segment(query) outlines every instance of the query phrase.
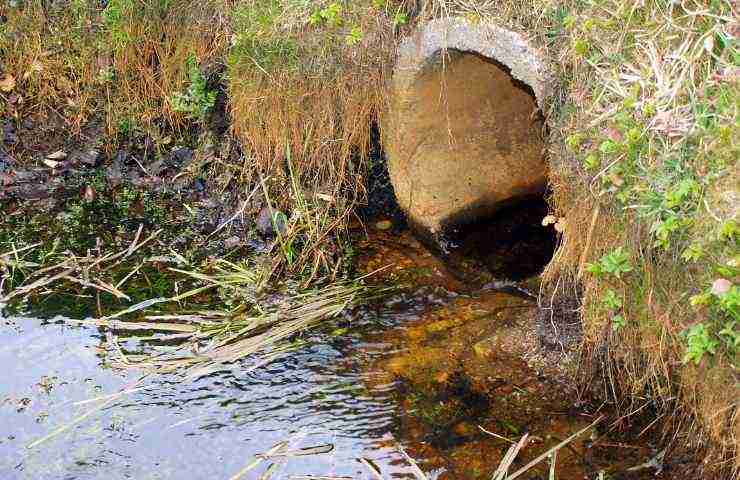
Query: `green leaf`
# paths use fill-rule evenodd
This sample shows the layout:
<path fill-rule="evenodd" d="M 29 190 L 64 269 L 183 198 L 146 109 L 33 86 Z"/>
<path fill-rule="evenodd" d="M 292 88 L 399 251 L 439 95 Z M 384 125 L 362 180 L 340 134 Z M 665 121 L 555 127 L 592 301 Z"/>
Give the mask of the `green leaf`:
<path fill-rule="evenodd" d="M 612 310 L 616 310 L 622 307 L 623 303 L 621 299 L 612 289 L 609 289 L 604 292 L 604 295 L 602 299 L 602 303 L 607 309 Z"/>
<path fill-rule="evenodd" d="M 605 272 L 620 278 L 622 274 L 627 273 L 633 270 L 628 253 L 624 249 L 623 247 L 619 247 L 608 254 L 604 255 L 599 261 L 601 269 Z"/>
<path fill-rule="evenodd" d="M 684 362 L 692 362 L 698 366 L 702 359 L 705 354 L 715 355 L 718 342 L 712 338 L 707 328 L 702 322 L 691 327 L 682 334 L 686 337 L 687 345 L 687 349 L 684 358 Z"/>
<path fill-rule="evenodd" d="M 699 260 L 703 257 L 705 253 L 703 247 L 697 244 L 692 244 L 683 251 L 681 258 L 686 262 L 695 262 Z"/>
<path fill-rule="evenodd" d="M 623 316 L 621 315 L 615 315 L 612 320 L 612 330 L 616 332 L 618 331 L 625 326 L 626 322 Z"/>

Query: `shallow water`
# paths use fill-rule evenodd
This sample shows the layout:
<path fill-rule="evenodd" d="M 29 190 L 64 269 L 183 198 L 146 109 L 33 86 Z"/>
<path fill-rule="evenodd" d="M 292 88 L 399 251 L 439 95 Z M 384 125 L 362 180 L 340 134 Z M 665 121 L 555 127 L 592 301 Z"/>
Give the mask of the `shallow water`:
<path fill-rule="evenodd" d="M 253 456 L 284 440 L 292 440 L 292 447 L 334 444 L 332 454 L 291 458 L 282 469 L 283 475 L 296 474 L 346 475 L 361 478 L 365 469 L 355 460 L 361 456 L 373 461 L 394 478 L 405 478 L 400 454 L 389 447 L 397 406 L 389 397 L 394 384 L 374 385 L 370 392 L 363 382 L 363 375 L 371 375 L 347 365 L 346 348 L 361 341 L 351 334 L 341 338 L 316 335 L 307 347 L 250 373 L 241 373 L 239 365 L 193 382 L 178 382 L 176 377 L 159 376 L 142 380 L 143 389 L 127 394 L 71 429 L 29 450 L 26 446 L 96 407 L 99 402 L 76 406 L 78 402 L 132 388 L 138 377 L 134 372 L 118 372 L 106 366 L 105 336 L 93 327 L 75 327 L 23 318 L 7 319 L 0 330 L 0 362 L 7 367 L 0 385 L 0 421 L 4 428 L 0 444 L 0 479 L 139 478 L 228 478 L 250 462 Z"/>
<path fill-rule="evenodd" d="M 510 440 L 529 432 L 534 440 L 515 463 L 515 469 L 596 418 L 596 412 L 576 402 L 574 391 L 547 374 L 547 363 L 526 355 L 535 348 L 533 334 L 523 327 L 535 307 L 531 298 L 489 289 L 471 289 L 409 235 L 379 235 L 359 244 L 361 272 L 393 263 L 378 281 L 402 282 L 412 286 L 378 304 L 361 308 L 308 335 L 305 346 L 255 370 L 249 359 L 194 381 L 169 374 L 141 378 L 141 373 L 111 367 L 116 348 L 104 331 L 88 326 L 73 326 L 59 318 L 46 321 L 22 317 L 0 319 L 0 417 L 0 479 L 229 479 L 271 446 L 286 440 L 292 449 L 331 444 L 331 453 L 284 458 L 270 479 L 286 479 L 309 475 L 372 479 L 371 473 L 358 459 L 368 459 L 389 479 L 417 478 L 398 448 L 402 445 L 430 479 L 460 480 L 489 478 L 510 444 L 482 431 L 482 427 Z M 558 456 L 558 479 L 597 478 L 600 470 L 612 471 L 612 478 L 640 478 L 649 471 L 626 473 L 626 467 L 645 461 L 656 452 L 644 441 L 628 447 L 605 434 L 596 439 L 586 435 Z M 172 342 L 149 338 L 151 331 L 118 339 L 128 354 L 170 348 Z M 258 479 L 272 461 L 265 461 L 241 478 Z M 519 478 L 546 478 L 547 464 Z M 111 394 L 120 395 L 108 400 L 87 401 Z M 67 428 L 49 438 L 59 427 Z"/>

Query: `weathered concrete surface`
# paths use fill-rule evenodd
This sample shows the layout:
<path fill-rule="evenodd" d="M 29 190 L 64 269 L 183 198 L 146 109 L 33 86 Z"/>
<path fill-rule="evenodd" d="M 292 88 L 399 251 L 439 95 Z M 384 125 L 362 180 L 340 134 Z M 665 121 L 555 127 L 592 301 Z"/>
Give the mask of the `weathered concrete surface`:
<path fill-rule="evenodd" d="M 390 177 L 400 205 L 414 226 L 426 233 L 437 234 L 449 222 L 465 221 L 492 213 L 513 199 L 543 192 L 547 177 L 541 124 L 536 113 L 549 93 L 550 84 L 542 58 L 517 34 L 488 23 L 473 23 L 465 19 L 454 18 L 437 20 L 426 24 L 400 45 L 391 87 L 390 107 L 384 119 L 383 135 Z"/>

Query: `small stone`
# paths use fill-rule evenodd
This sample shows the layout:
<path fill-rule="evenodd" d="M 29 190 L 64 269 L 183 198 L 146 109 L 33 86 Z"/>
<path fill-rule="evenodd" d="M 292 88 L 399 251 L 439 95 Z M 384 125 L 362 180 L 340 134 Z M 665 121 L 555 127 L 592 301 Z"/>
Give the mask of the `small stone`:
<path fill-rule="evenodd" d="M 11 122 L 5 121 L 2 126 L 3 136 L 3 142 L 8 145 L 14 144 L 18 142 L 18 137 L 16 133 L 15 128 Z"/>
<path fill-rule="evenodd" d="M 76 161 L 90 167 L 95 167 L 99 165 L 102 159 L 102 154 L 97 150 L 90 150 L 76 156 Z"/>
<path fill-rule="evenodd" d="M 161 173 L 165 170 L 166 166 L 163 160 L 159 160 L 154 162 L 147 166 L 147 170 L 150 175 L 157 176 L 161 175 Z"/>
<path fill-rule="evenodd" d="M 48 189 L 41 186 L 29 185 L 25 185 L 19 189 L 15 192 L 17 197 L 26 200 L 40 200 L 44 199 L 49 198 L 51 194 Z"/>
<path fill-rule="evenodd" d="M 105 175 L 110 185 L 114 187 L 118 185 L 122 182 L 123 174 L 123 160 L 120 151 L 116 156 L 111 165 L 105 170 Z"/>
<path fill-rule="evenodd" d="M 52 153 L 48 155 L 47 156 L 46 158 L 50 160 L 62 160 L 66 158 L 67 156 L 66 152 L 62 151 L 63 150 L 59 150 L 57 151 Z"/>
<path fill-rule="evenodd" d="M 188 148 L 180 147 L 182 148 L 177 148 L 172 151 L 172 156 L 173 160 L 177 163 L 180 168 L 183 168 L 189 165 L 193 158 L 194 154 L 193 150 Z"/>
<path fill-rule="evenodd" d="M 378 230 L 383 231 L 390 230 L 393 226 L 393 225 L 392 221 L 388 220 L 382 220 L 375 223 L 375 228 Z"/>
<path fill-rule="evenodd" d="M 241 239 L 237 236 L 233 236 L 228 238 L 224 241 L 224 244 L 225 248 L 230 249 L 239 246 L 241 243 Z"/>
<path fill-rule="evenodd" d="M 54 160 L 49 159 L 45 159 L 44 158 L 43 163 L 50 168 L 54 169 L 58 167 L 61 163 L 61 162 Z"/>
<path fill-rule="evenodd" d="M 10 170 L 11 166 L 13 162 L 11 157 L 3 154 L 4 153 L 0 152 L 0 173 L 3 173 Z"/>

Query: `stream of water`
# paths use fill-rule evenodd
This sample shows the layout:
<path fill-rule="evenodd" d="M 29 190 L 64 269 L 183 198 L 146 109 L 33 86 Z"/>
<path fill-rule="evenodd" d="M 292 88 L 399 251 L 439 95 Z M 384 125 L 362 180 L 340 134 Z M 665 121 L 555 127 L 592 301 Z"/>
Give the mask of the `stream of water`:
<path fill-rule="evenodd" d="M 376 467 L 386 479 L 418 479 L 402 448 L 416 461 L 429 479 L 488 479 L 511 444 L 529 431 L 533 442 L 514 464 L 514 469 L 597 418 L 597 412 L 576 404 L 573 390 L 543 374 L 535 359 L 526 357 L 535 336 L 515 327 L 529 319 L 536 303 L 525 295 L 484 289 L 471 293 L 408 234 L 397 237 L 388 235 L 361 243 L 360 269 L 370 270 L 385 262 L 397 265 L 391 275 L 413 278 L 414 287 L 374 305 L 360 308 L 307 336 L 305 346 L 255 370 L 240 362 L 199 379 L 183 381 L 177 374 L 144 376 L 141 372 L 113 368 L 110 361 L 117 347 L 99 327 L 72 325 L 61 318 L 0 317 L 0 480 L 102 479 L 230 479 L 277 443 L 288 442 L 287 450 L 319 446 L 331 452 L 273 458 L 244 473 L 240 478 L 259 479 L 274 462 L 273 479 L 326 478 L 377 479 L 363 460 Z M 648 443 L 627 446 L 586 434 L 558 456 L 558 479 L 640 478 L 650 472 L 627 473 L 627 467 L 655 453 Z M 119 340 L 128 353 L 166 349 L 171 342 L 150 337 L 150 332 Z M 547 478 L 548 461 L 520 478 Z"/>

